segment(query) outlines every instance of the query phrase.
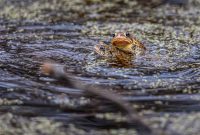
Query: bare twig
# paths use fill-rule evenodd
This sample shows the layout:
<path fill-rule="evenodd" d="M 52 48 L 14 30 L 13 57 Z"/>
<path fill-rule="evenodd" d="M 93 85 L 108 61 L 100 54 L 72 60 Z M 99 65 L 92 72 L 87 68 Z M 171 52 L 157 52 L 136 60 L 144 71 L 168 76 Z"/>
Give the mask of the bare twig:
<path fill-rule="evenodd" d="M 151 127 L 150 123 L 148 120 L 141 116 L 134 110 L 133 109 L 129 103 L 122 100 L 122 96 L 113 92 L 107 91 L 109 90 L 104 90 L 96 87 L 85 85 L 84 85 L 77 81 L 72 77 L 64 71 L 64 66 L 58 64 L 46 63 L 45 64 L 41 66 L 43 67 L 41 69 L 44 74 L 50 75 L 58 79 L 64 79 L 70 88 L 71 87 L 78 89 L 82 89 L 85 92 L 89 94 L 95 95 L 112 102 L 113 103 L 118 106 L 124 111 L 128 114 L 128 118 L 129 122 L 132 122 L 137 123 L 142 130 L 142 135 L 167 135 L 158 129 L 155 130 L 155 129 Z"/>

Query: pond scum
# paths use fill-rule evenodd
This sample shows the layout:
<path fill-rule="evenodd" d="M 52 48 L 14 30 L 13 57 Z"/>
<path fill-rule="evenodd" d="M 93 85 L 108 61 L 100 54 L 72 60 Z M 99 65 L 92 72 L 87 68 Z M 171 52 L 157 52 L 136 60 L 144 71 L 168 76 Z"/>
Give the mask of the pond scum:
<path fill-rule="evenodd" d="M 0 0 L 0 116 L 0 135 L 104 135 L 146 135 L 151 132 L 156 135 L 199 135 L 200 131 L 200 97 L 199 93 L 200 85 L 200 0 L 152 0 L 148 1 L 142 0 L 118 0 L 114 1 L 94 0 Z M 92 47 L 100 41 L 109 42 L 112 37 L 110 35 L 117 30 L 121 30 L 133 33 L 136 38 L 144 43 L 147 48 L 146 54 L 133 60 L 133 67 L 129 68 L 117 67 L 112 67 L 109 62 L 94 55 Z M 52 61 L 58 64 L 57 74 L 49 75 L 44 75 L 41 71 L 41 65 L 47 61 Z M 64 65 L 65 69 L 64 76 L 58 69 Z M 130 123 L 128 119 L 131 113 L 135 116 Z M 104 89 L 95 93 L 95 89 Z"/>

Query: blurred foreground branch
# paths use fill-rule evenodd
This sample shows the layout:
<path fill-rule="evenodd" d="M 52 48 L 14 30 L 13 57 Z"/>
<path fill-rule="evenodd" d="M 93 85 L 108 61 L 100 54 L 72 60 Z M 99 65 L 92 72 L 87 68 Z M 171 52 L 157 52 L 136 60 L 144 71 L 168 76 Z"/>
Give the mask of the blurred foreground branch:
<path fill-rule="evenodd" d="M 76 80 L 64 71 L 64 66 L 58 64 L 46 63 L 42 65 L 41 69 L 44 74 L 49 75 L 61 80 L 65 80 L 68 86 L 74 88 L 83 90 L 86 94 L 94 95 L 112 102 L 112 103 L 116 105 L 120 108 L 127 113 L 129 122 L 131 123 L 135 123 L 138 125 L 139 129 L 136 130 L 142 130 L 140 133 L 143 135 L 167 135 L 158 129 L 155 130 L 155 129 L 151 127 L 150 123 L 148 120 L 141 116 L 134 110 L 133 109 L 129 103 L 122 100 L 122 96 L 113 92 L 111 92 L 107 90 L 96 87 L 86 85 L 82 84 Z"/>

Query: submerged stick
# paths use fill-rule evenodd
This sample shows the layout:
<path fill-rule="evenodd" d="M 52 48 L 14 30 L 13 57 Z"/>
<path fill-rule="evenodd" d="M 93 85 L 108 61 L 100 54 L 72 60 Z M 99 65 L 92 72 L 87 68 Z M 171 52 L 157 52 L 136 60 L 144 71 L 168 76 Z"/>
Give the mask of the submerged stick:
<path fill-rule="evenodd" d="M 160 131 L 157 128 L 156 130 L 149 125 L 150 123 L 148 120 L 141 116 L 134 110 L 133 109 L 129 103 L 122 100 L 122 96 L 113 92 L 107 91 L 109 90 L 104 90 L 99 88 L 81 84 L 81 83 L 76 80 L 64 71 L 64 66 L 58 64 L 46 63 L 42 65 L 41 69 L 44 74 L 53 76 L 54 77 L 58 79 L 64 79 L 68 85 L 70 87 L 83 90 L 85 93 L 95 95 L 112 102 L 113 103 L 119 107 L 128 114 L 128 118 L 129 122 L 133 122 L 138 124 L 141 129 L 145 130 L 142 135 L 167 135 Z"/>

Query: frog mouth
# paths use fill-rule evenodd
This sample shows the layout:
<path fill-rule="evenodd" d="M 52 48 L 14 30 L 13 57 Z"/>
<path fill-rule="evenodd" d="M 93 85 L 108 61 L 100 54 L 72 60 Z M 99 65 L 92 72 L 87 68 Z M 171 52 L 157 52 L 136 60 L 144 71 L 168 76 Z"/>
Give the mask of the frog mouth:
<path fill-rule="evenodd" d="M 126 46 L 132 43 L 133 42 L 129 39 L 123 38 L 117 38 L 112 40 L 112 45 L 117 46 Z"/>

